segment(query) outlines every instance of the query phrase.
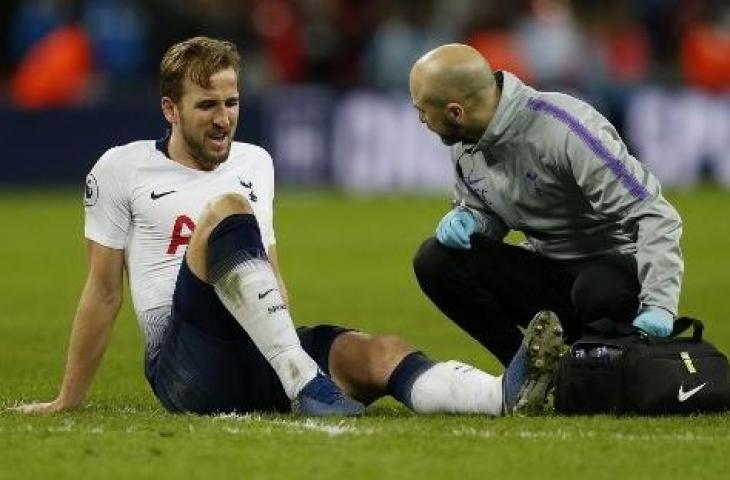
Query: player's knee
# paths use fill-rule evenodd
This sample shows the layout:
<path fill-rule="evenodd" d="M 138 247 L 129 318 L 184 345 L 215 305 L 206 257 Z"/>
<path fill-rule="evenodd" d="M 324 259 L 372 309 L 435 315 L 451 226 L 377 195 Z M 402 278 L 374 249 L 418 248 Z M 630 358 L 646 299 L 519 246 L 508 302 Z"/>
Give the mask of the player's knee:
<path fill-rule="evenodd" d="M 610 295 L 604 285 L 598 284 L 594 275 L 580 275 L 576 280 L 571 291 L 571 299 L 574 306 L 579 310 L 592 310 L 595 306 L 604 305 Z"/>
<path fill-rule="evenodd" d="M 444 248 L 433 236 L 424 241 L 419 248 L 416 253 L 413 260 L 413 266 L 414 272 L 417 278 L 421 283 L 440 277 L 451 262 L 445 255 Z"/>
<path fill-rule="evenodd" d="M 413 349 L 406 341 L 399 337 L 394 335 L 385 335 L 383 336 L 376 336 L 369 340 L 368 351 L 368 372 L 369 384 L 374 385 L 385 386 L 391 374 L 403 358 L 409 354 Z"/>
<path fill-rule="evenodd" d="M 619 320 L 624 320 L 623 317 L 628 316 L 638 308 L 638 299 L 635 292 L 628 288 L 617 279 L 610 280 L 599 272 L 592 273 L 587 272 L 577 278 L 571 291 L 571 300 L 578 315 L 587 321 L 596 320 L 603 317 L 609 317 Z"/>
<path fill-rule="evenodd" d="M 225 218 L 231 215 L 238 214 L 250 214 L 254 212 L 244 196 L 234 193 L 227 193 L 215 197 L 208 201 L 199 219 L 199 224 L 208 224 L 211 228 L 219 223 Z"/>
<path fill-rule="evenodd" d="M 214 282 L 229 270 L 232 266 L 252 258 L 267 259 L 261 237 L 260 228 L 248 202 L 242 195 L 228 193 L 218 196 L 209 201 L 199 219 L 187 252 L 187 261 L 191 269 L 199 278 Z"/>

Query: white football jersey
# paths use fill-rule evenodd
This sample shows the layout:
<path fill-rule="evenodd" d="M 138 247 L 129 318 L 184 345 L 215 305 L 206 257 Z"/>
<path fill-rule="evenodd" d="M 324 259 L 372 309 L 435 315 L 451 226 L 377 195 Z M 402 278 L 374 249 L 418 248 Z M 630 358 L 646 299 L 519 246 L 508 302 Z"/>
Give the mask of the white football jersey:
<path fill-rule="evenodd" d="M 260 227 L 263 244 L 267 250 L 275 243 L 273 218 L 274 177 L 272 159 L 264 149 L 250 144 L 233 142 L 229 158 L 213 171 L 202 171 L 189 168 L 168 158 L 158 147 L 154 140 L 135 142 L 108 150 L 97 162 L 86 179 L 85 204 L 85 237 L 106 247 L 125 251 L 125 262 L 135 310 L 148 344 L 157 342 L 162 331 L 167 320 L 166 316 L 152 313 L 169 310 L 180 265 L 201 211 L 211 198 L 226 193 L 237 193 L 246 197 L 253 209 Z"/>

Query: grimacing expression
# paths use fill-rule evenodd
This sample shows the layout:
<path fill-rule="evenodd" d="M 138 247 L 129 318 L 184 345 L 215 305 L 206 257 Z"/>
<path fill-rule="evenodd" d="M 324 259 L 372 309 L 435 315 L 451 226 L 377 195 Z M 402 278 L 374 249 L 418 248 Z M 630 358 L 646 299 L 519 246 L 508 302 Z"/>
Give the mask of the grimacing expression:
<path fill-rule="evenodd" d="M 239 113 L 239 102 L 238 77 L 234 69 L 224 69 L 210 76 L 210 88 L 204 88 L 186 78 L 183 84 L 183 93 L 177 105 L 179 112 L 179 128 L 188 153 L 204 167 L 211 168 L 227 160 L 237 125 Z"/>

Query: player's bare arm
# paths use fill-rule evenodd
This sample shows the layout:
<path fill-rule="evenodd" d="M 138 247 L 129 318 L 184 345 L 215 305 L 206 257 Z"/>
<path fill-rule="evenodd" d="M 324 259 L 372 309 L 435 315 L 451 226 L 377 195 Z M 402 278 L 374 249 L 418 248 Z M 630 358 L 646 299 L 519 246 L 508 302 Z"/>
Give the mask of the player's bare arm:
<path fill-rule="evenodd" d="M 124 254 L 122 250 L 117 250 L 102 246 L 89 240 L 87 244 L 88 271 L 86 283 L 80 297 L 70 336 L 65 374 L 57 398 L 50 402 L 25 404 L 14 409 L 26 413 L 52 413 L 75 408 L 82 404 L 109 343 L 113 325 L 122 302 Z"/>

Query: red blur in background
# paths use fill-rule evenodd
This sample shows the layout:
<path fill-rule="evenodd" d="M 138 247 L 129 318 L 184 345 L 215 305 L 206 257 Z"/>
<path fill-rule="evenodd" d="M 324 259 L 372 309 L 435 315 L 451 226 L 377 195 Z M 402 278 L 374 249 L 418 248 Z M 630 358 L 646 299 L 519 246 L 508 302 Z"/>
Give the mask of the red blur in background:
<path fill-rule="evenodd" d="M 92 65 L 92 49 L 87 35 L 81 28 L 74 26 L 63 26 L 53 31 L 33 46 L 18 67 L 10 82 L 10 99 L 17 107 L 30 108 L 58 107 L 75 103 L 82 95 L 88 83 Z"/>

